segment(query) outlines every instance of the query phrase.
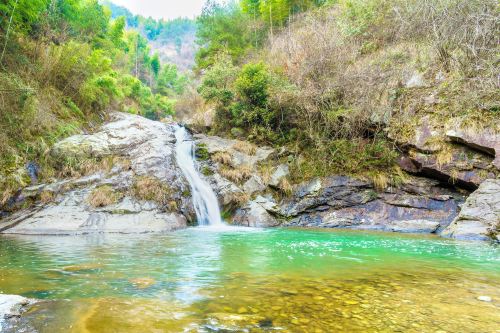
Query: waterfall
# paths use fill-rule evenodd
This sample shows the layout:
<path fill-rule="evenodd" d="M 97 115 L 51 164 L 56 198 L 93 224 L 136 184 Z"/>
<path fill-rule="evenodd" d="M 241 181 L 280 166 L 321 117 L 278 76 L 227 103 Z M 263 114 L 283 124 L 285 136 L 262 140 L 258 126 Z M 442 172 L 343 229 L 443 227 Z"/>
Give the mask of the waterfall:
<path fill-rule="evenodd" d="M 193 202 L 199 225 L 219 226 L 224 225 L 221 218 L 221 214 L 217 198 L 214 192 L 209 185 L 201 177 L 195 165 L 195 151 L 194 143 L 190 136 L 184 127 L 178 126 L 175 133 L 176 141 L 176 156 L 178 164 L 189 183 L 191 188 Z"/>

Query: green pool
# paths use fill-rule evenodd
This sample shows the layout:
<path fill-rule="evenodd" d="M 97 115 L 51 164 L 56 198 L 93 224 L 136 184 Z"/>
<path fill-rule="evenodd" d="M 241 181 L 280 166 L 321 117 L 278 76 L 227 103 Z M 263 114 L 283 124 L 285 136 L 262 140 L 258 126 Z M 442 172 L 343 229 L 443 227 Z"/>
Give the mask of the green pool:
<path fill-rule="evenodd" d="M 101 235 L 69 237 L 0 236 L 0 292 L 42 299 L 13 327 L 5 327 L 4 332 L 246 332 L 500 332 L 500 250 L 497 246 L 480 243 L 468 243 L 430 237 L 343 231 L 288 229 L 261 230 L 246 229 L 213 230 L 204 227 L 160 235 Z M 491 296 L 492 302 L 479 301 L 478 296 Z"/>

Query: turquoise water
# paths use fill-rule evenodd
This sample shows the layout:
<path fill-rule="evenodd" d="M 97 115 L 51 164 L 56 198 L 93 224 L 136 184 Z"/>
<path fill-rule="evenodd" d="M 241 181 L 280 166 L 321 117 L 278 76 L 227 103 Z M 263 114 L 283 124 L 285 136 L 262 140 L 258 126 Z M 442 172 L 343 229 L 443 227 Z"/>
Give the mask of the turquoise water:
<path fill-rule="evenodd" d="M 480 243 L 469 243 L 431 237 L 345 231 L 287 229 L 262 230 L 250 229 L 219 231 L 203 228 L 194 228 L 169 234 L 157 235 L 99 235 L 72 237 L 4 236 L 0 237 L 0 292 L 21 295 L 44 300 L 11 330 L 31 328 L 43 332 L 216 332 L 224 331 L 253 332 L 276 330 L 283 332 L 448 332 L 497 332 L 500 325 L 499 305 L 500 293 L 500 250 L 497 246 Z M 485 295 L 492 297 L 493 302 L 480 302 L 476 297 Z"/>

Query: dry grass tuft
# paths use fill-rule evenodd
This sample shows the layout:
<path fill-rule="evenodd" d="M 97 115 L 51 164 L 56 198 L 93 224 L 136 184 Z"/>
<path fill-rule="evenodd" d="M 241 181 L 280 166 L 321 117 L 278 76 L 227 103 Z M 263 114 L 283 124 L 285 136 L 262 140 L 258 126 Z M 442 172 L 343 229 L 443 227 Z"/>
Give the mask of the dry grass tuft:
<path fill-rule="evenodd" d="M 111 186 L 105 185 L 96 188 L 91 192 L 87 199 L 87 203 L 93 207 L 97 208 L 98 207 L 103 207 L 111 205 L 117 203 L 121 199 L 122 195 L 114 190 Z"/>
<path fill-rule="evenodd" d="M 278 188 L 279 186 L 280 191 L 286 196 L 290 196 L 293 192 L 293 187 L 289 180 L 287 178 L 283 178 L 280 182 Z"/>
<path fill-rule="evenodd" d="M 224 167 L 220 169 L 220 174 L 231 181 L 236 183 L 240 183 L 249 179 L 252 175 L 252 169 L 248 166 L 243 165 L 236 168 Z"/>
<path fill-rule="evenodd" d="M 268 164 L 264 164 L 259 167 L 259 173 L 262 180 L 265 185 L 267 186 L 271 180 L 272 175 L 274 170 L 274 168 L 272 165 Z"/>
<path fill-rule="evenodd" d="M 45 190 L 41 192 L 40 197 L 40 201 L 44 204 L 46 204 L 54 201 L 55 199 L 55 195 L 54 193 L 50 191 Z"/>
<path fill-rule="evenodd" d="M 68 159 L 64 164 L 56 176 L 59 178 L 68 177 L 80 177 L 89 175 L 94 174 L 99 172 L 110 173 L 114 166 L 119 166 L 123 169 L 126 170 L 130 169 L 131 165 L 130 160 L 124 157 L 116 156 L 107 156 L 102 158 L 87 158 L 82 160 L 78 159 Z"/>
<path fill-rule="evenodd" d="M 257 150 L 257 147 L 253 144 L 246 141 L 239 141 L 235 144 L 234 144 L 232 148 L 235 150 L 248 155 L 255 155 Z"/>
<path fill-rule="evenodd" d="M 390 180 L 388 176 L 384 173 L 376 173 L 372 175 L 371 179 L 375 188 L 376 189 L 380 191 L 385 191 L 383 190 L 387 189 L 390 184 Z"/>
<path fill-rule="evenodd" d="M 241 206 L 247 203 L 251 198 L 249 194 L 242 192 L 235 192 L 230 195 L 229 200 L 230 203 L 237 206 Z"/>
<path fill-rule="evenodd" d="M 217 152 L 210 158 L 215 162 L 220 163 L 226 165 L 232 165 L 232 158 L 230 154 L 229 153 L 220 151 L 221 152 Z"/>
<path fill-rule="evenodd" d="M 436 164 L 438 168 L 439 169 L 453 161 L 453 152 L 452 148 L 448 145 L 447 145 L 442 149 L 440 150 L 436 156 Z"/>
<path fill-rule="evenodd" d="M 157 178 L 148 176 L 138 177 L 133 187 L 133 194 L 138 200 L 153 201 L 162 205 L 168 205 L 171 201 L 171 197 L 172 193 L 170 188 Z"/>

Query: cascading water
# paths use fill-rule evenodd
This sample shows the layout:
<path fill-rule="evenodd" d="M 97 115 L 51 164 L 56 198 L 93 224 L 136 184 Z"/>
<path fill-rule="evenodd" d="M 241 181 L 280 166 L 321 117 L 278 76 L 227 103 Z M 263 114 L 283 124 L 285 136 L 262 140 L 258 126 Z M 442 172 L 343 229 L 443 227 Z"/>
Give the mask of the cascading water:
<path fill-rule="evenodd" d="M 215 194 L 211 188 L 201 177 L 195 166 L 195 157 L 194 144 L 187 131 L 184 127 L 178 125 L 175 134 L 177 140 L 176 145 L 176 152 L 177 162 L 183 173 L 187 179 L 191 187 L 193 203 L 198 221 L 199 225 L 221 226 L 224 225 L 221 218 L 221 214 L 217 198 Z"/>

